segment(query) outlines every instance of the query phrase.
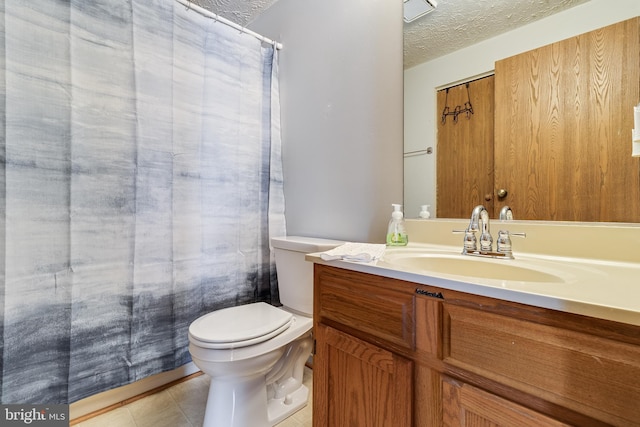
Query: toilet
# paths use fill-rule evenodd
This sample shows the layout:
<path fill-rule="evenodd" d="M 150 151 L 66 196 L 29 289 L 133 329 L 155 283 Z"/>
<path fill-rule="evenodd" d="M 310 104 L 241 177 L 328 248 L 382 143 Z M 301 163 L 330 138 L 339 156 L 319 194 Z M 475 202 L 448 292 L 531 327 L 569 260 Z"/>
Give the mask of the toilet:
<path fill-rule="evenodd" d="M 271 245 L 274 250 L 281 306 L 277 307 L 261 302 L 217 310 L 202 316 L 194 321 L 189 328 L 189 350 L 193 361 L 198 368 L 211 377 L 203 427 L 265 427 L 275 425 L 307 404 L 309 391 L 302 381 L 305 364 L 311 354 L 313 343 L 311 334 L 313 306 L 313 264 L 305 260 L 305 254 L 329 250 L 345 242 L 307 237 L 288 236 L 271 239 Z"/>

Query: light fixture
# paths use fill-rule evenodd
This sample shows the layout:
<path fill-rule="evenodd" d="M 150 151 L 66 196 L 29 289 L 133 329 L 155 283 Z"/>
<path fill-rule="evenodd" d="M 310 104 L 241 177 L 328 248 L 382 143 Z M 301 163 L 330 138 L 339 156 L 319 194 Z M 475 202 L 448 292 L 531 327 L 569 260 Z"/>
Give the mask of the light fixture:
<path fill-rule="evenodd" d="M 435 10 L 437 6 L 436 0 L 404 0 L 404 21 L 407 23 L 411 22 Z"/>

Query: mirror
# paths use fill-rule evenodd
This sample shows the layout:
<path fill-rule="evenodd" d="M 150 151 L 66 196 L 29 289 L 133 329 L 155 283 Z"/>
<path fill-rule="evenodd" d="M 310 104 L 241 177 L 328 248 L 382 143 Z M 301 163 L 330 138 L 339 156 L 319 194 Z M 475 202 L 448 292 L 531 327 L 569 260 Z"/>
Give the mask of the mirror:
<path fill-rule="evenodd" d="M 417 218 L 421 205 L 431 205 L 432 218 L 436 212 L 436 191 L 437 121 L 440 112 L 436 111 L 436 91 L 441 89 L 492 74 L 498 61 L 518 54 L 563 40 L 640 15 L 640 5 L 632 7 L 622 6 L 613 11 L 603 2 L 592 1 L 540 20 L 520 28 L 405 70 L 405 152 L 404 156 L 405 178 L 405 191 L 404 209 L 406 218 Z M 631 125 L 624 129 L 625 136 L 619 148 L 631 156 Z M 632 191 L 628 196 L 640 200 Z M 629 178 L 638 180 L 637 174 Z M 633 115 L 632 106 L 628 114 Z M 519 219 L 517 209 L 514 214 Z"/>

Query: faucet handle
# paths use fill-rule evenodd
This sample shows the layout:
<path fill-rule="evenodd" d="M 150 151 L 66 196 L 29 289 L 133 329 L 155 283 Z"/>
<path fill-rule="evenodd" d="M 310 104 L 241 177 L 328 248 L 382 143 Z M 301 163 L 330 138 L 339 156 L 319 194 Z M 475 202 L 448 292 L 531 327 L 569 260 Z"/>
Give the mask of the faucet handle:
<path fill-rule="evenodd" d="M 493 247 L 493 238 L 489 232 L 483 232 L 480 239 L 481 251 L 486 252 L 491 252 Z"/>
<path fill-rule="evenodd" d="M 463 248 L 463 253 L 477 251 L 477 239 L 475 234 L 475 230 L 469 229 L 464 230 L 452 230 L 453 233 L 456 234 L 464 233 Z"/>
<path fill-rule="evenodd" d="M 512 243 L 510 237 L 511 236 L 523 237 L 524 238 L 526 237 L 526 233 L 522 232 L 518 232 L 514 233 L 507 230 L 500 230 L 498 234 L 497 245 L 497 252 L 502 253 L 511 258 L 513 257 L 512 252 Z"/>

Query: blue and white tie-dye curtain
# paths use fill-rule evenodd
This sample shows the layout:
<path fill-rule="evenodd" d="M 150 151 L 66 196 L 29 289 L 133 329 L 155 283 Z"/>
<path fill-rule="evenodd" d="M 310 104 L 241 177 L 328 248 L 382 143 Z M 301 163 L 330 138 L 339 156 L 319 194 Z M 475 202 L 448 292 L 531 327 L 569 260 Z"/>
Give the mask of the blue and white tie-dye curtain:
<path fill-rule="evenodd" d="M 275 50 L 252 37 L 188 9 L 173 0 L 3 0 L 0 7 L 1 162 L 0 179 L 0 252 L 1 397 L 2 403 L 68 403 L 189 362 L 187 329 L 191 321 L 212 309 L 258 301 L 277 302 L 277 286 L 268 237 L 284 233 L 284 206 L 281 170 L 277 62 Z"/>

